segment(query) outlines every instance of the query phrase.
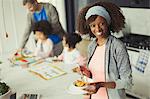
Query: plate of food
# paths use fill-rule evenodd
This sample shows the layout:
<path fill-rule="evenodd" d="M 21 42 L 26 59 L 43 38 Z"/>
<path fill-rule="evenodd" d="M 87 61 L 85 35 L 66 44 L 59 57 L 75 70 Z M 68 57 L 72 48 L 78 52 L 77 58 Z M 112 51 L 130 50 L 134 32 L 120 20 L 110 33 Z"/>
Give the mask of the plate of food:
<path fill-rule="evenodd" d="M 9 58 L 10 63 L 12 63 L 13 65 L 25 65 L 30 63 L 32 63 L 36 61 L 34 57 L 30 57 L 29 53 L 28 52 L 26 52 L 27 54 L 26 54 L 27 56 L 26 57 L 24 52 L 21 52 L 21 51 L 20 52 L 16 52 L 12 58 Z M 24 53 L 24 54 L 23 53 Z M 27 54 L 28 54 L 28 55 Z"/>
<path fill-rule="evenodd" d="M 31 51 L 27 49 L 23 49 L 21 52 L 21 54 L 25 57 L 33 57 L 33 52 L 31 52 Z"/>
<path fill-rule="evenodd" d="M 87 84 L 92 82 L 94 81 L 90 78 L 87 78 L 86 76 L 86 80 L 82 81 L 83 80 L 77 80 L 70 84 L 70 86 L 68 88 L 67 92 L 71 94 L 85 94 L 88 92 L 83 90 L 85 87 L 86 89 Z"/>

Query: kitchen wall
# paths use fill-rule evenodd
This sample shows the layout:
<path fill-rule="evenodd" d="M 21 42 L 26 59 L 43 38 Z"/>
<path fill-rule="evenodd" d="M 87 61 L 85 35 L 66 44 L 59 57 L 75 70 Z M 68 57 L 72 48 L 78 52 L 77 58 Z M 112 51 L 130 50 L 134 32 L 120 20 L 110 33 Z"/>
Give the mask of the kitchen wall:
<path fill-rule="evenodd" d="M 65 6 L 65 1 L 63 0 L 36 0 L 39 2 L 44 2 L 48 3 L 49 2 L 53 4 L 56 8 L 59 14 L 60 20 L 61 23 L 64 29 L 66 30 L 66 15 L 65 8 L 64 4 Z"/>
<path fill-rule="evenodd" d="M 127 24 L 126 28 L 127 32 L 138 34 L 146 35 L 150 36 L 150 9 L 134 8 L 122 8 L 124 7 L 121 8 L 126 19 Z"/>

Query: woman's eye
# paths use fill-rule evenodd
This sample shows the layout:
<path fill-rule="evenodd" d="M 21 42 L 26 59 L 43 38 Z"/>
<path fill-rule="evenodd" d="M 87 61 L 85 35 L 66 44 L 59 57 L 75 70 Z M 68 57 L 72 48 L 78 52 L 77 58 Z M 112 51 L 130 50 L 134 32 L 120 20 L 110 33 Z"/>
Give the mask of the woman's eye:
<path fill-rule="evenodd" d="M 99 26 L 103 26 L 104 24 L 105 23 L 100 23 Z"/>
<path fill-rule="evenodd" d="M 96 26 L 94 25 L 90 25 L 91 28 Z"/>

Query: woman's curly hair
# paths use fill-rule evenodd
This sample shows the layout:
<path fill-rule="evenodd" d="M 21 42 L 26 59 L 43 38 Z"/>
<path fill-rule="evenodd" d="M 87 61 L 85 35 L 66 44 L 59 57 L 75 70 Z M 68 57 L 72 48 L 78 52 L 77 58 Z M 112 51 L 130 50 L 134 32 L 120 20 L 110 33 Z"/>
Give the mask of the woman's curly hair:
<path fill-rule="evenodd" d="M 89 26 L 86 21 L 85 16 L 89 8 L 93 7 L 94 6 L 101 6 L 105 8 L 108 12 L 111 18 L 111 22 L 110 25 L 109 30 L 113 32 L 119 32 L 124 26 L 125 22 L 125 18 L 122 13 L 120 8 L 116 5 L 112 3 L 108 2 L 102 2 L 100 1 L 93 4 L 90 4 L 80 10 L 80 11 L 77 18 L 77 29 L 80 34 L 91 34 L 91 31 Z"/>

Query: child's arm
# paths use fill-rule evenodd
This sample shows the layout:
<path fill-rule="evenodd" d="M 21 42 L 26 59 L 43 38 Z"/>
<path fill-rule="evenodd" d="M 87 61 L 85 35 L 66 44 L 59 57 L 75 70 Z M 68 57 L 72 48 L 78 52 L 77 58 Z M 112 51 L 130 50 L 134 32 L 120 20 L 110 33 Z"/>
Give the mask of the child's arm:
<path fill-rule="evenodd" d="M 81 54 L 76 58 L 76 62 L 81 66 L 85 66 L 87 62 L 87 58 L 82 56 Z"/>
<path fill-rule="evenodd" d="M 75 61 L 71 63 L 75 64 L 73 63 L 78 64 L 81 66 L 85 66 L 87 62 L 87 58 L 82 56 L 78 50 L 74 53 L 73 57 L 74 55 L 75 59 L 74 57 Z"/>
<path fill-rule="evenodd" d="M 36 46 L 34 53 L 34 56 L 38 56 L 39 51 L 40 53 L 41 47 L 41 40 L 38 40 Z"/>
<path fill-rule="evenodd" d="M 58 60 L 59 60 L 63 61 L 64 59 L 64 49 L 63 52 L 58 56 Z"/>
<path fill-rule="evenodd" d="M 45 50 L 44 54 L 43 52 L 43 57 L 48 57 L 52 55 L 53 53 L 53 45 L 54 47 L 52 40 L 48 39 L 46 43 Z"/>

